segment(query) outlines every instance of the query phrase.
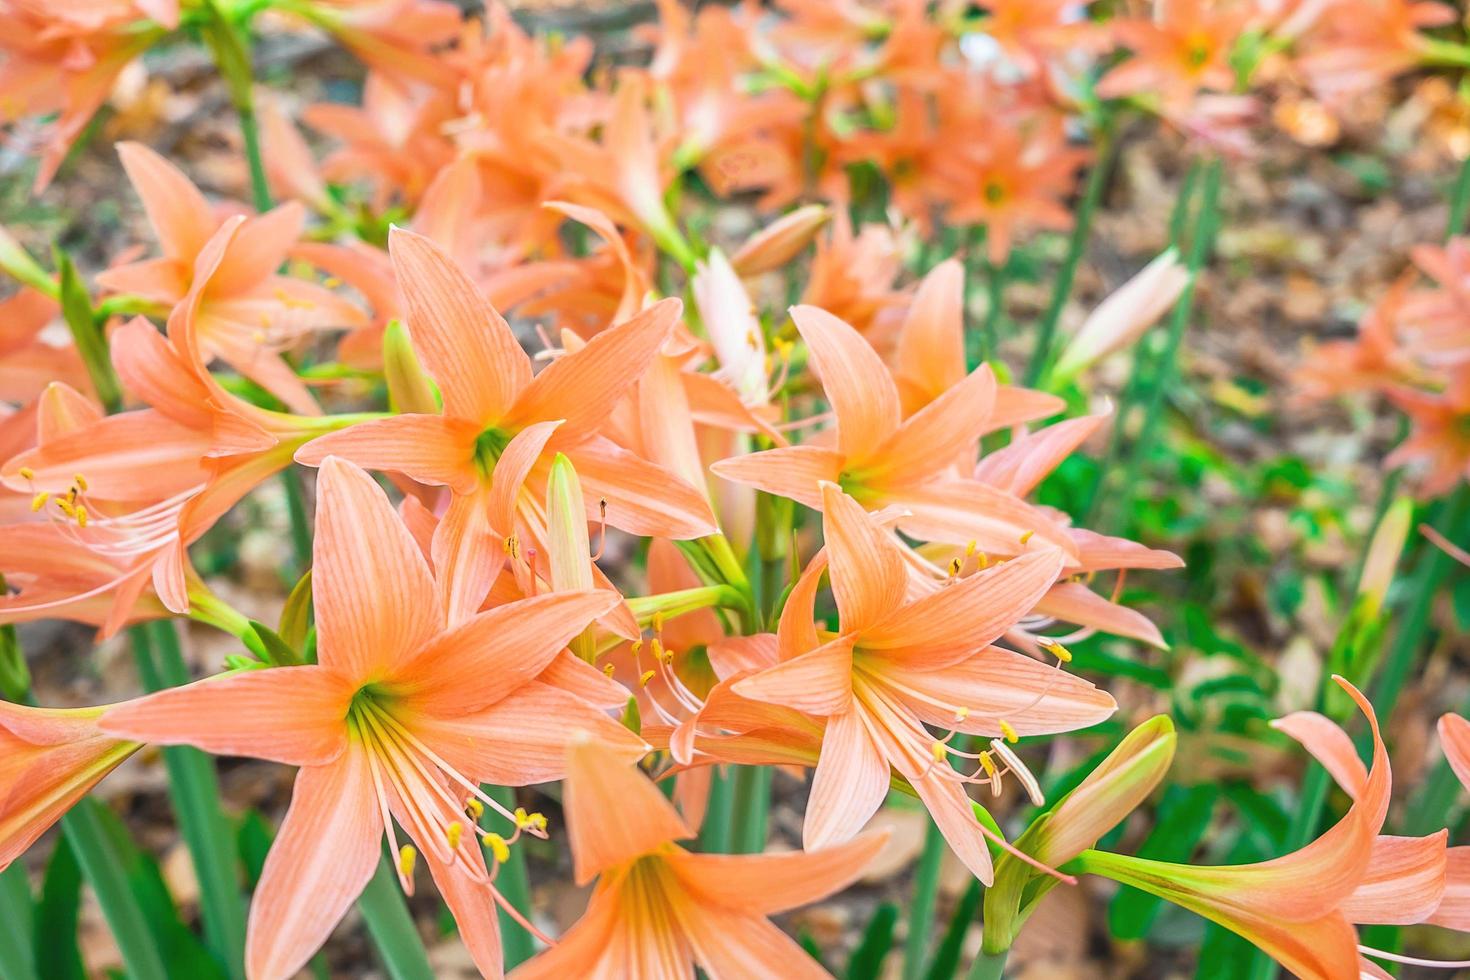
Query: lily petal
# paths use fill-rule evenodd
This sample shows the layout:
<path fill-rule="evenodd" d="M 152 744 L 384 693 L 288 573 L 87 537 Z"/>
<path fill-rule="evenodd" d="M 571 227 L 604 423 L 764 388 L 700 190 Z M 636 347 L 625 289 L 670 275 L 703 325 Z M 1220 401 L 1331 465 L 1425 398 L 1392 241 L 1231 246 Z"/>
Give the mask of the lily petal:
<path fill-rule="evenodd" d="M 432 638 L 399 664 L 389 676 L 404 698 L 434 717 L 451 717 L 472 712 L 496 702 L 543 671 L 574 636 L 621 600 L 615 592 L 587 591 L 543 594 L 490 609 Z"/>
<path fill-rule="evenodd" d="M 162 745 L 190 744 L 215 754 L 254 757 L 303 766 L 328 764 L 341 755 L 347 743 L 346 713 L 356 688 L 343 677 L 321 666 L 309 665 L 256 670 L 200 681 L 113 706 L 101 717 L 101 730 L 120 737 Z"/>
<path fill-rule="evenodd" d="M 839 449 L 853 461 L 862 461 L 898 429 L 901 417 L 898 391 L 887 368 L 869 343 L 852 327 L 828 312 L 812 306 L 796 306 L 791 309 L 791 315 L 809 350 L 811 364 L 835 413 Z"/>
<path fill-rule="evenodd" d="M 602 871 L 634 859 L 672 841 L 689 837 L 690 831 L 660 790 L 635 767 L 618 762 L 611 751 L 585 734 L 569 739 L 564 796 L 569 839 L 573 855 L 576 884 L 584 884 Z M 638 814 L 637 819 L 608 819 L 615 814 Z"/>
<path fill-rule="evenodd" d="M 851 682 L 853 635 L 844 635 L 793 659 L 785 661 L 735 682 L 732 691 L 742 697 L 782 705 L 812 714 L 829 715 L 841 712 L 851 703 L 852 691 Z"/>
<path fill-rule="evenodd" d="M 440 386 L 446 413 L 485 425 L 502 419 L 531 380 L 531 363 L 503 318 L 492 307 L 462 270 L 429 238 L 395 227 L 389 237 L 390 255 L 402 289 L 411 339 L 428 372 Z"/>
<path fill-rule="evenodd" d="M 445 618 L 434 583 L 424 558 L 383 491 L 362 469 L 331 455 L 322 461 L 319 478 L 314 553 L 313 595 L 317 621 L 319 662 L 352 677 L 370 681 L 418 648 L 443 627 Z"/>
<path fill-rule="evenodd" d="M 315 953 L 360 894 L 378 865 L 383 827 L 379 809 L 375 804 L 366 750 L 353 745 L 335 764 L 303 768 L 296 778 L 291 805 L 267 857 L 251 907 L 247 933 L 247 973 L 260 980 L 287 980 Z"/>
<path fill-rule="evenodd" d="M 337 456 L 363 467 L 402 473 L 424 483 L 449 486 L 457 493 L 470 493 L 478 481 L 472 462 L 475 440 L 480 431 L 463 421 L 440 415 L 403 414 L 387 418 L 369 420 L 316 438 L 297 451 L 294 458 L 303 465 L 318 466 L 327 456 Z"/>
<path fill-rule="evenodd" d="M 898 544 L 857 502 L 832 483 L 824 483 L 822 487 L 824 540 L 829 560 L 829 573 L 833 592 L 844 632 L 862 631 L 893 616 L 903 599 L 907 581 L 906 565 Z"/>
<path fill-rule="evenodd" d="M 891 766 L 874 741 L 861 706 L 853 704 L 845 710 L 828 718 L 805 815 L 803 829 L 803 845 L 809 853 L 816 853 L 851 840 L 881 806 L 889 787 Z"/>

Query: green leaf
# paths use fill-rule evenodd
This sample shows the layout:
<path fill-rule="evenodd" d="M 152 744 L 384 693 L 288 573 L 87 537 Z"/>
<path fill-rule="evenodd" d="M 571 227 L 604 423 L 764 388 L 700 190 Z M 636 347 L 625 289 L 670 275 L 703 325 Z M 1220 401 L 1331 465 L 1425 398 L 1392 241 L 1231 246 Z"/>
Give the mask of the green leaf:
<path fill-rule="evenodd" d="M 893 946 L 895 928 L 899 913 L 897 906 L 891 903 L 884 903 L 877 908 L 864 931 L 862 939 L 850 958 L 846 973 L 847 980 L 876 980 L 882 973 L 883 963 Z"/>
<path fill-rule="evenodd" d="M 165 980 L 169 975 L 211 980 L 225 980 L 226 974 L 196 936 L 183 924 L 156 862 L 133 843 L 122 821 L 107 807 L 88 797 L 72 808 L 62 822 L 79 864 L 98 899 L 121 951 L 131 980 Z"/>
<path fill-rule="evenodd" d="M 99 326 L 90 296 L 81 280 L 71 259 L 66 253 L 58 249 L 55 254 L 59 276 L 60 303 L 63 318 L 71 332 L 78 352 L 88 372 L 99 399 L 109 411 L 115 411 L 121 406 L 121 395 L 117 379 L 112 367 L 106 339 Z"/>
<path fill-rule="evenodd" d="M 301 577 L 290 593 L 282 611 L 277 632 L 279 636 L 292 650 L 300 651 L 304 646 L 311 621 L 313 600 L 312 581 L 312 573 L 309 568 Z"/>
<path fill-rule="evenodd" d="M 37 980 L 34 950 L 43 947 L 38 943 L 33 946 L 32 937 L 34 913 L 29 883 L 24 865 L 16 861 L 0 873 L 0 950 L 5 951 L 0 957 L 0 980 Z M 58 850 L 65 850 L 64 845 L 58 845 Z"/>
<path fill-rule="evenodd" d="M 274 831 L 259 811 L 252 809 L 241 818 L 237 836 L 237 843 L 240 859 L 245 869 L 249 886 L 253 890 L 258 883 L 266 857 L 274 837 Z"/>
<path fill-rule="evenodd" d="M 388 974 L 395 980 L 435 980 L 421 939 L 399 887 L 395 870 L 385 855 L 358 901 L 358 906 Z"/>
<path fill-rule="evenodd" d="M 58 841 L 46 869 L 34 925 L 35 949 L 44 955 L 47 980 L 86 980 L 87 976 L 78 944 L 79 910 L 81 896 L 82 874 L 73 850 L 64 838 Z"/>
<path fill-rule="evenodd" d="M 821 948 L 809 931 L 802 929 L 797 936 L 797 942 L 808 955 L 825 971 L 831 972 L 824 960 Z"/>
<path fill-rule="evenodd" d="M 972 880 L 957 905 L 926 974 L 926 980 L 950 980 L 958 969 L 965 939 L 971 924 L 978 912 L 983 892 L 978 880 Z"/>

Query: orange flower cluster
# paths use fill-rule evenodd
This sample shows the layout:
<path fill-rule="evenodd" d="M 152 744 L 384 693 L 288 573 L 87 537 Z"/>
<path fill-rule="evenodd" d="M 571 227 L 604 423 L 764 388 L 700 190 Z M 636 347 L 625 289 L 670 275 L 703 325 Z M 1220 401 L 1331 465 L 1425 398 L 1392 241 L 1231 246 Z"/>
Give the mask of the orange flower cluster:
<path fill-rule="evenodd" d="M 1413 267 L 1362 317 L 1355 339 L 1325 343 L 1310 352 L 1297 377 L 1305 396 L 1323 398 L 1358 392 L 1380 392 L 1407 416 L 1412 426 L 1408 436 L 1386 461 L 1388 466 L 1411 465 L 1420 471 L 1422 492 L 1428 496 L 1442 496 L 1470 476 L 1470 308 L 1465 300 L 1470 286 L 1470 239 L 1454 238 L 1444 246 L 1422 245 L 1412 250 Z"/>
<path fill-rule="evenodd" d="M 1464 923 L 1465 867 L 1443 839 L 1381 837 L 1390 773 L 1370 707 L 1377 754 L 1367 771 L 1317 715 L 1281 723 L 1325 762 L 1356 803 L 1318 842 L 1265 866 L 1181 869 L 1089 849 L 1157 785 L 1173 752 L 1172 730 L 1149 722 L 1024 834 L 1009 839 L 971 793 L 1048 804 L 1021 740 L 1081 730 L 1112 716 L 1115 700 L 1070 669 L 1069 645 L 1098 633 L 1162 648 L 1154 623 L 1119 601 L 1126 575 L 1179 567 L 1176 555 L 1086 528 L 1036 498 L 1039 485 L 1106 422 L 973 357 L 966 345 L 965 269 L 953 258 L 911 277 L 909 223 L 934 240 L 967 225 L 995 268 L 1025 232 L 1069 227 L 1077 172 L 1093 155 L 1072 137 L 1126 107 L 1157 113 L 1216 146 L 1234 147 L 1251 64 L 1286 56 L 1337 91 L 1346 66 L 1383 75 L 1448 54 L 1418 33 L 1441 9 L 1426 3 L 1162 3 L 1155 16 L 1093 22 L 1072 2 L 863 2 L 661 8 L 648 67 L 595 68 L 590 41 L 530 37 L 498 6 L 480 24 L 435 0 L 275 0 L 258 6 L 332 34 L 370 67 L 360 106 L 311 105 L 301 122 L 335 144 L 321 160 L 281 105 L 261 99 L 264 176 L 283 205 L 213 203 L 175 165 L 136 143 L 117 150 L 155 238 L 84 283 L 68 261 L 54 275 L 0 232 L 0 266 L 24 285 L 0 310 L 0 625 L 56 617 L 97 625 L 103 637 L 146 620 L 184 616 L 234 635 L 245 648 L 213 676 L 118 704 L 59 710 L 0 704 L 0 870 L 142 745 L 184 745 L 298 766 L 292 800 L 254 893 L 244 965 L 249 978 L 289 978 L 311 958 L 369 882 L 387 839 L 405 892 L 423 860 L 480 972 L 503 974 L 499 909 L 540 935 L 496 885 L 520 839 L 566 831 L 579 884 L 598 879 L 585 917 L 520 976 L 822 976 L 822 970 L 767 918 L 853 882 L 883 843 L 862 830 L 892 790 L 917 798 L 962 864 L 997 896 L 986 938 L 1011 935 L 1043 892 L 1085 870 L 1153 891 L 1239 931 L 1306 977 L 1357 977 L 1356 921 Z M 208 37 L 244 118 L 256 118 L 240 24 L 226 3 L 0 1 L 0 120 L 56 113 L 43 150 L 43 186 L 124 65 L 179 25 Z M 1374 312 L 1358 342 L 1322 350 L 1316 385 L 1384 388 L 1418 423 L 1402 457 L 1432 457 L 1431 491 L 1454 482 L 1470 462 L 1469 245 L 1415 253 L 1432 289 L 1404 283 Z M 311 569 L 292 596 L 313 610 L 314 632 L 255 624 L 209 589 L 189 553 L 247 495 L 286 470 L 316 477 Z M 684 849 L 709 812 L 716 770 L 731 766 L 813 768 L 799 854 L 718 855 Z M 1054 391 L 1138 336 L 1191 282 L 1171 250 L 1100 307 L 1044 376 Z M 565 826 L 498 802 L 482 785 L 525 786 L 565 779 Z M 1380 28 L 1342 27 L 1345 8 L 1372 8 Z M 1463 769 L 1465 734 L 1447 720 L 1444 741 Z M 726 228 L 720 217 L 750 198 L 758 215 Z M 671 802 L 648 778 L 674 781 Z"/>

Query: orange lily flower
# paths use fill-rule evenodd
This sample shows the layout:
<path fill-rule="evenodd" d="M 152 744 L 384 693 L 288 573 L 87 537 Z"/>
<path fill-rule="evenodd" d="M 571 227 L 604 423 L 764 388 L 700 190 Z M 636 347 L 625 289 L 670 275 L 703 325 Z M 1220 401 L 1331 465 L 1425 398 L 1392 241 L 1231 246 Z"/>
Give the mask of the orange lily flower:
<path fill-rule="evenodd" d="M 374 71 L 390 76 L 400 85 L 419 83 L 450 89 L 458 79 L 453 67 L 432 52 L 431 48 L 452 40 L 461 28 L 462 15 L 456 6 L 443 0 L 282 0 L 274 6 L 330 33 Z"/>
<path fill-rule="evenodd" d="M 1157 98 L 1165 106 L 1183 107 L 1202 89 L 1229 91 L 1235 83 L 1235 73 L 1229 61 L 1235 41 L 1253 14 L 1249 9 L 1217 4 L 1210 0 L 1174 0 L 1156 8 L 1156 17 L 1115 20 L 1110 26 L 1119 42 L 1133 51 L 1129 58 L 1103 76 L 1095 89 L 1101 98 L 1113 99 L 1129 95 L 1144 95 Z"/>
<path fill-rule="evenodd" d="M 668 299 L 593 338 L 583 349 L 560 357 L 533 379 L 530 361 L 503 318 L 484 299 L 472 282 L 428 239 L 396 228 L 390 239 L 391 257 L 406 301 L 412 345 L 443 394 L 443 415 L 409 414 L 361 423 L 310 443 L 297 453 L 297 460 L 313 466 L 332 453 L 367 466 L 399 472 L 427 484 L 448 486 L 454 495 L 434 542 L 435 564 L 453 594 L 445 598 L 452 619 L 461 618 L 481 605 L 502 561 L 501 544 L 525 523 L 534 541 L 544 541 L 544 517 L 539 515 L 552 459 L 557 451 L 569 456 L 592 503 L 606 500 L 608 523 L 636 534 L 691 539 L 717 530 L 702 494 L 665 470 L 625 450 L 598 434 L 609 412 L 645 371 L 674 326 L 681 305 Z"/>
<path fill-rule="evenodd" d="M 1414 67 L 1426 53 L 1428 38 L 1420 33 L 1423 29 L 1453 24 L 1459 15 L 1453 6 L 1431 0 L 1334 0 L 1317 6 L 1317 15 L 1301 41 L 1303 52 L 1295 61 L 1313 88 L 1326 102 L 1339 104 L 1382 85 L 1399 74 Z"/>
<path fill-rule="evenodd" d="M 1039 72 L 1054 59 L 1078 49 L 1093 50 L 1105 42 L 1105 30 L 1085 19 L 1077 19 L 1078 6 L 1071 0 L 980 0 L 978 5 L 988 13 L 982 29 L 1016 64 L 1029 73 Z"/>
<path fill-rule="evenodd" d="M 266 478 L 290 464 L 291 454 L 312 436 L 352 421 L 351 417 L 304 419 L 259 409 L 225 392 L 203 365 L 197 317 L 206 292 L 233 247 L 244 218 L 229 219 L 203 246 L 192 272 L 193 286 L 171 315 L 167 340 L 140 317 L 114 331 L 111 348 L 115 367 L 125 387 L 151 407 L 104 417 L 92 401 L 65 386 L 52 385 L 38 406 L 38 445 L 0 466 L 0 483 L 33 494 L 32 506 L 52 523 L 13 526 L 0 531 L 9 541 L 2 561 L 24 571 L 14 582 L 22 592 L 0 598 L 0 617 L 12 622 L 49 612 L 100 623 L 108 636 L 132 617 L 152 613 L 151 599 L 134 608 L 149 583 L 164 607 L 182 615 L 190 610 L 191 579 L 186 549 L 237 501 Z"/>
<path fill-rule="evenodd" d="M 1470 361 L 1470 320 L 1464 311 L 1470 300 L 1470 239 L 1456 237 L 1443 247 L 1423 245 L 1415 247 L 1412 252 L 1413 262 L 1422 273 L 1436 284 L 1436 288 L 1411 293 L 1403 305 L 1402 318 L 1408 345 L 1425 364 L 1432 367 L 1457 366 Z"/>
<path fill-rule="evenodd" d="M 1391 779 L 1388 760 L 1371 704 L 1350 683 L 1335 678 L 1368 718 L 1375 739 L 1372 766 L 1365 772 L 1349 737 L 1324 717 L 1307 711 L 1277 721 L 1276 725 L 1303 742 L 1355 799 L 1351 809 L 1338 823 L 1306 847 L 1271 861 L 1231 867 L 1201 867 L 1165 863 L 1092 851 L 1085 852 L 1074 867 L 1111 878 L 1162 897 L 1237 932 L 1304 980 L 1357 980 L 1363 967 L 1353 922 L 1417 920 L 1432 913 L 1439 901 L 1444 872 L 1444 833 L 1423 839 L 1378 837 L 1388 807 Z"/>
<path fill-rule="evenodd" d="M 523 827 L 478 788 L 481 781 L 518 784 L 561 777 L 568 730 L 592 730 L 614 760 L 631 763 L 647 750 L 641 740 L 588 704 L 537 679 L 581 628 L 619 601 L 611 592 L 558 593 L 504 605 L 450 627 L 431 571 L 383 492 L 363 470 L 330 457 L 320 464 L 313 584 L 319 643 L 317 664 L 246 671 L 191 684 L 110 708 L 101 721 L 104 732 L 162 744 L 191 744 L 215 753 L 240 754 L 299 765 L 292 804 L 267 860 L 252 908 L 247 941 L 247 970 L 263 980 L 292 976 L 322 943 L 374 872 L 385 832 L 397 851 L 395 820 L 418 845 L 478 967 L 488 976 L 500 975 L 501 958 L 492 875 L 485 867 L 476 817 L 488 806 Z M 410 891 L 413 850 L 402 850 L 400 881 Z"/>
<path fill-rule="evenodd" d="M 853 882 L 884 844 L 887 835 L 873 834 L 823 851 L 749 855 L 692 854 L 674 843 L 693 834 L 652 782 L 585 733 L 568 744 L 565 808 L 577 884 L 599 878 L 586 912 L 556 945 L 513 971 L 515 980 L 576 976 L 606 978 L 630 976 L 660 980 L 691 976 L 696 965 L 712 977 L 768 976 L 821 978 L 829 975 L 788 936 L 768 921 L 768 916 L 820 899 Z"/>
<path fill-rule="evenodd" d="M 179 23 L 176 0 L 105 0 L 99 3 L 60 3 L 49 0 L 3 0 L 0 4 L 0 90 L 7 94 L 0 107 L 0 125 L 54 113 L 58 116 L 48 127 L 34 189 L 38 193 L 46 188 L 71 147 L 109 95 L 124 69 Z"/>
<path fill-rule="evenodd" d="M 1414 379 L 1424 373 L 1413 364 L 1399 340 L 1399 329 L 1409 297 L 1410 278 L 1404 277 L 1396 281 L 1359 321 L 1357 336 L 1350 340 L 1337 340 L 1318 345 L 1310 352 L 1294 377 L 1304 397 L 1312 399 L 1333 397 L 1357 391 L 1374 390 Z"/>
<path fill-rule="evenodd" d="M 896 326 L 897 309 L 905 300 L 904 292 L 894 286 L 902 267 L 899 243 L 891 229 L 870 223 L 855 233 L 845 208 L 837 208 L 828 235 L 819 238 L 801 299 L 803 305 L 818 307 L 829 312 L 870 338 L 875 347 L 884 348 L 886 338 Z"/>
<path fill-rule="evenodd" d="M 975 819 L 964 786 L 983 783 L 999 791 L 1001 773 L 987 767 L 987 777 L 965 776 L 949 766 L 949 756 L 971 757 L 948 744 L 956 731 L 992 737 L 1069 731 L 1102 721 L 1116 708 L 1111 697 L 1081 679 L 990 644 L 1027 614 L 1055 581 L 1064 556 L 1055 548 L 1035 552 L 925 593 L 911 593 L 902 547 L 861 506 L 832 483 L 821 486 L 826 564 L 839 614 L 840 630 L 836 636 L 820 634 L 813 622 L 813 604 L 823 562 L 813 562 L 793 589 L 778 630 L 780 663 L 733 683 L 734 694 L 827 718 L 804 827 L 804 842 L 812 849 L 847 840 L 874 814 L 888 790 L 890 767 L 910 781 L 958 857 L 988 885 L 992 868 L 982 826 Z M 936 739 L 927 726 L 947 728 L 949 736 Z M 1015 754 L 998 749 L 1009 763 Z M 1025 782 L 1024 767 L 1012 769 Z"/>
<path fill-rule="evenodd" d="M 320 167 L 325 180 L 341 183 L 364 179 L 371 184 L 373 208 L 380 212 L 396 199 L 410 208 L 416 205 L 437 172 L 454 160 L 455 147 L 441 130 L 454 116 L 454 104 L 448 96 L 436 90 L 398 84 L 378 72 L 369 72 L 364 81 L 360 107 L 335 103 L 316 103 L 305 108 L 301 117 L 308 126 L 343 143 L 328 155 Z"/>
<path fill-rule="evenodd" d="M 872 510 L 892 505 L 906 512 L 897 518 L 898 528 L 917 539 L 975 546 L 991 556 L 1059 548 L 1072 556 L 1077 548 L 1057 522 L 1015 496 L 958 472 L 954 465 L 964 454 L 972 454 L 980 437 L 998 425 L 992 413 L 997 387 L 990 367 L 983 365 L 904 421 L 899 388 L 873 348 L 852 327 L 821 309 L 798 305 L 790 313 L 808 348 L 810 361 L 835 415 L 835 447 L 818 444 L 783 447 L 722 460 L 711 467 L 718 476 L 822 509 L 822 481 L 837 483 Z"/>
<path fill-rule="evenodd" d="M 1062 203 L 1073 187 L 1077 170 L 1090 158 L 1087 150 L 1066 147 L 1064 135 L 1055 127 L 1041 127 L 1026 135 L 1016 124 L 1002 125 L 936 161 L 945 188 L 941 192 L 949 205 L 947 220 L 952 223 L 977 223 L 986 226 L 986 255 L 993 265 L 1005 263 L 1017 231 L 1038 229 L 1065 230 L 1072 226 L 1072 214 Z"/>
<path fill-rule="evenodd" d="M 106 708 L 58 709 L 38 708 L 0 702 L 0 870 L 4 870 L 110 771 L 140 748 L 140 743 L 113 738 L 99 730 L 98 720 Z"/>
<path fill-rule="evenodd" d="M 206 361 L 217 358 L 258 383 L 299 414 L 321 414 L 313 396 L 279 354 L 310 332 L 329 328 L 362 326 L 367 319 L 356 306 L 322 286 L 276 274 L 303 230 L 304 208 L 292 201 L 264 215 L 247 218 L 237 230 L 199 299 L 196 329 Z M 98 284 L 113 292 L 137 295 L 172 307 L 190 293 L 196 258 L 223 224 L 198 189 L 172 164 L 139 143 L 121 143 L 117 150 L 144 207 L 164 255 L 106 270 L 97 277 Z"/>
<path fill-rule="evenodd" d="M 1390 468 L 1412 463 L 1426 466 L 1421 482 L 1422 493 L 1431 497 L 1442 495 L 1470 475 L 1470 428 L 1465 421 L 1470 415 L 1470 367 L 1461 367 L 1452 374 L 1445 390 L 1439 394 L 1408 388 L 1397 387 L 1387 390 L 1388 398 L 1411 418 L 1413 425 L 1410 435 L 1388 455 L 1384 464 Z"/>

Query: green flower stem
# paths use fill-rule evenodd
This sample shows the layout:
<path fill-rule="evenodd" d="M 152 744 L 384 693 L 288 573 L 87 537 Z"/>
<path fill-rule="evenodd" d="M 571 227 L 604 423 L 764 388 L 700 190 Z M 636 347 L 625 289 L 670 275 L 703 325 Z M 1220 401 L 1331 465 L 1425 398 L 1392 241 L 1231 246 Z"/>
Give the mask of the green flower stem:
<path fill-rule="evenodd" d="M 1050 303 L 1043 318 L 1025 375 L 1025 386 L 1034 387 L 1044 374 L 1052 358 L 1055 335 L 1063 311 L 1071 293 L 1077 267 L 1085 251 L 1093 217 L 1098 206 L 1111 169 L 1116 147 L 1109 126 L 1105 124 L 1099 135 L 1099 148 L 1097 160 L 1088 175 L 1063 264 L 1058 271 Z"/>
<path fill-rule="evenodd" d="M 767 836 L 770 801 L 772 768 L 764 766 L 738 766 L 733 769 L 734 816 L 731 849 L 733 853 L 754 854 L 764 850 Z"/>
<path fill-rule="evenodd" d="M 1006 264 L 997 265 L 986 261 L 987 306 L 986 315 L 982 323 L 981 342 L 982 346 L 981 357 L 982 363 L 998 355 L 1000 326 L 1004 315 L 1004 294 L 1007 276 Z"/>
<path fill-rule="evenodd" d="M 982 951 L 974 962 L 968 974 L 968 980 L 1003 980 L 1005 973 L 1005 967 L 1009 950 L 996 953 L 988 953 Z"/>
<path fill-rule="evenodd" d="M 294 465 L 282 471 L 280 478 L 287 502 L 294 566 L 286 576 L 287 581 L 294 582 L 312 563 L 313 547 L 312 530 L 307 505 L 302 473 Z"/>
<path fill-rule="evenodd" d="M 398 883 L 396 873 L 388 858 L 384 856 L 380 861 L 378 868 L 359 898 L 357 905 L 389 976 L 396 980 L 434 980 L 434 974 L 427 957 L 423 944 Z"/>
<path fill-rule="evenodd" d="M 745 598 L 734 588 L 724 585 L 710 585 L 647 596 L 628 598 L 627 604 L 641 625 L 647 626 L 660 611 L 667 620 L 705 608 L 716 607 L 739 609 L 744 608 Z"/>
<path fill-rule="evenodd" d="M 1137 437 L 1131 448 L 1122 478 L 1121 492 L 1118 497 L 1121 507 L 1130 503 L 1143 463 L 1149 455 L 1160 424 L 1166 395 L 1175 382 L 1178 353 L 1193 310 L 1199 275 L 1209 252 L 1218 222 L 1218 199 L 1222 167 L 1218 158 L 1209 162 L 1204 168 L 1198 212 L 1195 219 L 1186 266 L 1189 279 L 1173 310 L 1164 346 L 1158 357 L 1157 370 L 1142 395 L 1143 418 Z"/>
<path fill-rule="evenodd" d="M 903 960 L 903 980 L 918 980 L 925 975 L 929 936 L 933 926 L 941 863 L 946 848 L 943 836 L 931 819 L 927 824 L 923 848 L 915 875 L 914 893 L 908 919 L 908 927 Z"/>
<path fill-rule="evenodd" d="M 524 845 L 510 847 L 510 858 L 500 867 L 494 885 L 501 894 L 518 912 L 529 918 L 532 908 L 529 876 L 527 870 Z M 531 958 L 536 952 L 535 939 L 525 928 L 503 909 L 497 908 L 502 939 L 504 964 L 507 971 Z M 484 789 L 488 795 L 506 809 L 514 811 L 517 805 L 514 789 L 507 787 L 486 785 Z"/>
<path fill-rule="evenodd" d="M 181 835 L 188 848 L 200 887 L 201 916 L 207 945 L 223 962 L 230 977 L 242 980 L 244 972 L 246 906 L 241 892 L 234 831 L 222 808 L 217 774 L 210 756 L 188 745 L 163 748 L 170 792 Z M 131 628 L 134 656 L 145 687 L 152 692 L 189 683 L 190 676 L 180 650 L 177 629 L 172 620 L 160 620 Z"/>
<path fill-rule="evenodd" d="M 699 850 L 706 853 L 728 853 L 730 848 L 733 796 L 733 771 L 727 768 L 716 767 L 713 775 L 704 819 L 698 839 Z"/>
<path fill-rule="evenodd" d="M 61 818 L 61 825 L 85 878 L 92 888 L 119 949 L 129 980 L 167 980 L 168 974 L 124 869 L 124 861 L 110 837 L 98 813 L 103 804 L 87 796 L 81 800 Z"/>

